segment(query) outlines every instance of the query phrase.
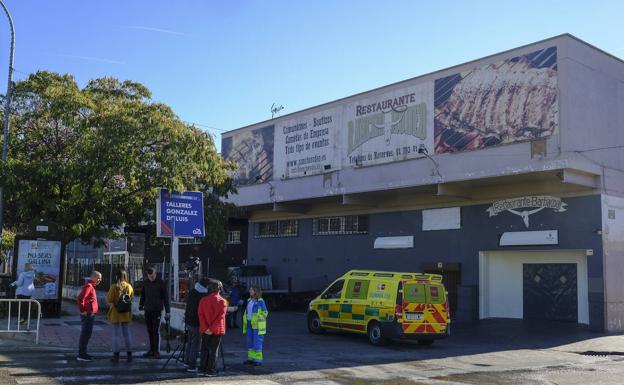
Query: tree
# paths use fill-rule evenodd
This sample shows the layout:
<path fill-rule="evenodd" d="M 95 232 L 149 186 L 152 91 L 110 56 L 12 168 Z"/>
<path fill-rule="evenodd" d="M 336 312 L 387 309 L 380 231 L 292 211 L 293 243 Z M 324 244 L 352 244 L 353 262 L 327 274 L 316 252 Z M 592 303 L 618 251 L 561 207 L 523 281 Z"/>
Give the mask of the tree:
<path fill-rule="evenodd" d="M 153 101 L 149 90 L 139 83 L 108 78 L 94 79 L 81 89 L 72 76 L 40 71 L 15 84 L 11 115 L 11 126 L 8 161 L 0 166 L 0 178 L 4 178 L 6 203 L 5 223 L 14 229 L 40 217 L 57 225 L 65 242 L 77 238 L 96 243 L 103 238 L 116 236 L 120 225 L 136 226 L 143 221 L 153 221 L 157 188 L 162 187 L 180 191 L 195 190 L 205 192 L 207 233 L 212 244 L 221 246 L 225 229 L 212 224 L 222 224 L 232 208 L 220 199 L 235 191 L 227 171 L 233 167 L 218 155 L 211 135 L 181 121 L 168 106 Z"/>

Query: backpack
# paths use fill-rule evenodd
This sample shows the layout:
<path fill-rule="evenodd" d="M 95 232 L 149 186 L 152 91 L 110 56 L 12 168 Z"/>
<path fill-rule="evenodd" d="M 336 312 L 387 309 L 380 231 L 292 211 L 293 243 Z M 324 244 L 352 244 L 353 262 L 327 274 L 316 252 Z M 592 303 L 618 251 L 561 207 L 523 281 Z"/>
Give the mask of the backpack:
<path fill-rule="evenodd" d="M 117 302 L 115 306 L 118 313 L 125 313 L 130 311 L 132 306 L 132 300 L 126 289 L 125 291 L 121 293 Z"/>

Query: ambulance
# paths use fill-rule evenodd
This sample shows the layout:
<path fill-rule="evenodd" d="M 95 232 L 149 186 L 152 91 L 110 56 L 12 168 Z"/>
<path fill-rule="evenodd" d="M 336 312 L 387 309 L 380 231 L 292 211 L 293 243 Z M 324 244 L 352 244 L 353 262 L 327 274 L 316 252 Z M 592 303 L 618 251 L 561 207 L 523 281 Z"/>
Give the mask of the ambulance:
<path fill-rule="evenodd" d="M 433 274 L 391 272 L 363 270 L 351 270 L 336 280 L 316 298 L 310 302 L 307 317 L 308 330 L 314 334 L 321 334 L 328 330 L 337 330 L 353 332 L 367 335 L 370 343 L 374 345 L 384 345 L 392 339 L 415 339 L 420 345 L 431 345 L 434 340 L 447 337 L 450 333 L 450 316 L 446 292 L 441 275 Z"/>

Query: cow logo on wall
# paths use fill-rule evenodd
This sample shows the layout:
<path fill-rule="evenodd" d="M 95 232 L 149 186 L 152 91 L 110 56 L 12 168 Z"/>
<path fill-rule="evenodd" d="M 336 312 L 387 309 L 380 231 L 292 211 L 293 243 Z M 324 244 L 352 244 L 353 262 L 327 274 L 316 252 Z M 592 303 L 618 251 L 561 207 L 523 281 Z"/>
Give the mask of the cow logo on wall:
<path fill-rule="evenodd" d="M 529 216 L 545 209 L 551 209 L 555 212 L 563 212 L 567 210 L 567 204 L 563 202 L 560 198 L 549 196 L 529 196 L 525 197 L 503 200 L 494 202 L 492 206 L 486 210 L 489 214 L 490 217 L 496 216 L 502 212 L 507 211 L 521 217 L 526 227 L 529 228 Z"/>
<path fill-rule="evenodd" d="M 344 110 L 346 127 L 343 138 L 344 154 L 343 164 L 354 167 L 378 164 L 414 158 L 422 157 L 417 150 L 423 146 L 433 150 L 433 82 L 426 82 L 420 84 L 361 99 L 347 105 Z"/>

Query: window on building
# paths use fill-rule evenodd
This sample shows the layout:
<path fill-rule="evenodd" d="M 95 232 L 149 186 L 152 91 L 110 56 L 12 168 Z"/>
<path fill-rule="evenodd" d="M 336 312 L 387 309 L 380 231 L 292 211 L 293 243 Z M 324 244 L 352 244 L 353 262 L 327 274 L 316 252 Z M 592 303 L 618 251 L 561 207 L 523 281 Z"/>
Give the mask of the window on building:
<path fill-rule="evenodd" d="M 240 244 L 241 242 L 241 232 L 237 230 L 233 230 L 235 231 L 228 231 L 227 234 L 227 244 Z"/>
<path fill-rule="evenodd" d="M 341 216 L 335 217 L 317 218 L 313 220 L 313 235 L 334 235 L 357 234 L 368 234 L 368 216 Z"/>
<path fill-rule="evenodd" d="M 179 238 L 178 243 L 179 241 L 179 245 L 189 245 L 200 244 L 202 243 L 202 239 L 200 238 Z"/>
<path fill-rule="evenodd" d="M 255 238 L 276 237 L 292 237 L 298 235 L 298 220 L 281 220 L 275 221 L 256 222 L 254 226 L 254 234 Z"/>

